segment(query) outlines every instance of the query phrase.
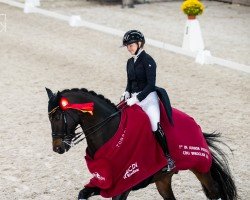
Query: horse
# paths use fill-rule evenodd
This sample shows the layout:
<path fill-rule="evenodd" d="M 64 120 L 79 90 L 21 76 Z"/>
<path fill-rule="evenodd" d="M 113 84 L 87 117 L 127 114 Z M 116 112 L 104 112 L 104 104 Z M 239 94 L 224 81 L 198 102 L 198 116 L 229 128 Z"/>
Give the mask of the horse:
<path fill-rule="evenodd" d="M 102 95 L 98 94 L 93 91 L 89 91 L 86 89 L 68 89 L 54 93 L 50 89 L 46 88 L 47 94 L 49 99 L 48 104 L 48 114 L 51 125 L 52 133 L 52 141 L 53 151 L 57 153 L 62 154 L 70 150 L 73 145 L 86 138 L 87 146 L 87 152 L 92 158 L 100 148 L 113 137 L 120 123 L 122 110 L 116 105 Z M 231 174 L 225 152 L 220 149 L 215 143 L 223 143 L 220 138 L 221 134 L 213 132 L 214 133 L 202 133 L 211 152 L 212 158 L 212 163 L 208 172 L 204 173 L 194 169 L 189 169 L 197 178 L 200 182 L 206 197 L 209 199 L 234 200 L 238 198 L 237 189 Z M 158 191 L 164 200 L 176 200 L 171 185 L 172 176 L 178 172 L 172 171 L 167 173 L 162 170 L 159 170 L 149 178 L 143 181 L 139 184 L 118 195 L 112 197 L 112 200 L 126 200 L 129 194 L 132 190 L 136 190 L 145 187 L 151 183 L 155 183 Z M 78 199 L 80 200 L 89 198 L 92 196 L 100 194 L 100 189 L 95 187 L 91 188 L 85 187 L 79 192 Z M 79 141 L 79 133 L 75 132 L 79 128 L 83 129 L 82 135 L 86 136 Z M 93 103 L 95 107 L 95 111 L 94 115 L 90 114 L 93 112 Z M 75 102 L 74 106 L 70 105 L 69 102 Z M 68 108 L 63 107 L 68 105 Z"/>

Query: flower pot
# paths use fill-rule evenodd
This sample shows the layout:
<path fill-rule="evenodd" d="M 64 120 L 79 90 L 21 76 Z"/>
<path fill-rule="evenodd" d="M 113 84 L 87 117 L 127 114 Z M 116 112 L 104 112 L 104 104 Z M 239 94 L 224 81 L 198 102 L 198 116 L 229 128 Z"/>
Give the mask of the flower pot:
<path fill-rule="evenodd" d="M 188 15 L 188 19 L 191 20 L 197 19 L 196 18 L 196 16 L 192 15 Z"/>

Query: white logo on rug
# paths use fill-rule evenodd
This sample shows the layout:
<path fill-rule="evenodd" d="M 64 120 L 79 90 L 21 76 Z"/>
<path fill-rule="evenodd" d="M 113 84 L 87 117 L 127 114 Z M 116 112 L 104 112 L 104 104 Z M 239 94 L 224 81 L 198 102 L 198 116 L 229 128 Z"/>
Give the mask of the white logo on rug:
<path fill-rule="evenodd" d="M 123 143 L 126 132 L 126 129 L 125 129 L 122 135 L 121 136 L 121 137 L 116 145 L 116 147 L 118 147 L 119 148 L 122 144 Z"/>
<path fill-rule="evenodd" d="M 209 159 L 209 154 L 210 152 L 205 148 L 197 146 L 180 145 L 179 145 L 179 149 L 181 150 L 183 155 L 188 156 L 197 156 L 206 157 L 204 158 Z"/>
<path fill-rule="evenodd" d="M 130 177 L 134 174 L 138 172 L 139 172 L 139 168 L 137 162 L 136 162 L 130 166 L 129 167 L 126 171 L 125 175 L 124 173 L 123 179 L 129 178 Z"/>
<path fill-rule="evenodd" d="M 106 180 L 105 177 L 101 176 L 98 172 L 94 172 L 92 175 L 99 180 L 104 181 Z"/>

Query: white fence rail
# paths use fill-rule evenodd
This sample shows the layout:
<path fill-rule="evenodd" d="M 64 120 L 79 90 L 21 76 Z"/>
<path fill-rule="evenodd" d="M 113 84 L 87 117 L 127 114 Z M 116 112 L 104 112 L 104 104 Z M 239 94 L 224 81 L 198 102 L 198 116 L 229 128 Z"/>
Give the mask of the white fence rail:
<path fill-rule="evenodd" d="M 124 35 L 124 31 L 119 30 L 105 26 L 86 21 L 83 20 L 77 16 L 68 16 L 56 13 L 57 12 L 50 11 L 36 7 L 26 3 L 26 4 L 21 3 L 11 0 L 0 0 L 0 2 L 23 9 L 25 13 L 36 13 L 49 17 L 64 21 L 68 23 L 68 24 L 72 26 L 85 27 L 94 30 L 113 35 L 121 37 Z M 197 53 L 191 52 L 184 49 L 180 47 L 159 41 L 148 38 L 146 38 L 149 45 L 166 50 L 179 54 L 195 58 L 197 59 Z M 250 73 L 250 66 L 249 66 L 220 58 L 209 55 L 206 59 L 210 61 L 208 62 L 212 64 L 217 64 L 223 66 L 233 69 L 242 71 L 248 73 Z"/>

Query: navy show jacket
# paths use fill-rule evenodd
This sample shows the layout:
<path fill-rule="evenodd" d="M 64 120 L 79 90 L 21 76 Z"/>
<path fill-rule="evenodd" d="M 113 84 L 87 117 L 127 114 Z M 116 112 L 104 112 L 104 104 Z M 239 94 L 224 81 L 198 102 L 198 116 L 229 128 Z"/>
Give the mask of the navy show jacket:
<path fill-rule="evenodd" d="M 140 54 L 135 63 L 134 64 L 134 59 L 133 57 L 127 60 L 127 84 L 126 91 L 130 92 L 131 93 L 140 92 L 137 96 L 138 100 L 141 101 L 146 98 L 148 94 L 154 91 L 155 91 L 156 75 L 156 64 L 153 58 L 143 50 Z"/>

